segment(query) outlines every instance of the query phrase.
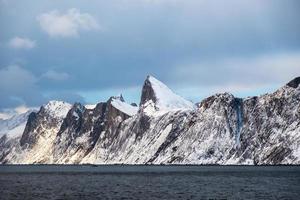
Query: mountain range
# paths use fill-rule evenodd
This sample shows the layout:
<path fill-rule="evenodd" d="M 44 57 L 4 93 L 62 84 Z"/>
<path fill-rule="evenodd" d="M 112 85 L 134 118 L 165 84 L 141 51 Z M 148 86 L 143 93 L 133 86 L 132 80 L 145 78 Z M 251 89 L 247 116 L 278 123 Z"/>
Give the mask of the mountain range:
<path fill-rule="evenodd" d="M 41 106 L 39 110 L 32 110 L 5 120 L 0 120 L 0 163 L 5 164 L 143 164 L 180 164 L 261 165 L 290 164 L 300 164 L 300 77 L 295 78 L 285 85 L 272 93 L 254 97 L 238 98 L 228 93 L 215 94 L 195 104 L 183 98 L 176 94 L 164 84 L 152 76 L 148 76 L 144 83 L 139 105 L 126 103 L 122 95 L 109 98 L 106 102 L 101 102 L 93 106 L 86 106 L 79 103 L 71 104 L 60 101 L 51 101 Z"/>

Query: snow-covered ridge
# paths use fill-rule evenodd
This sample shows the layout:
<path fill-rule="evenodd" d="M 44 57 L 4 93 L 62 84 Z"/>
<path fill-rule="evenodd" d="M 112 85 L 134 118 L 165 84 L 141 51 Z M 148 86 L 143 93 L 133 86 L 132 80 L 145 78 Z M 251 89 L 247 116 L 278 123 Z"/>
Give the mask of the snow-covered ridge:
<path fill-rule="evenodd" d="M 160 115 L 164 113 L 172 111 L 185 110 L 192 110 L 196 108 L 195 104 L 187 100 L 176 94 L 162 82 L 152 76 L 147 76 L 145 81 L 144 86 L 146 85 L 152 89 L 147 88 L 143 88 L 142 97 L 144 92 L 150 92 L 144 90 L 150 90 L 154 93 L 152 97 L 146 102 L 141 101 L 142 107 L 144 112 L 150 115 Z M 122 112 L 128 115 L 128 116 L 132 116 L 136 114 L 140 108 L 136 106 L 131 105 L 125 102 L 122 96 L 111 97 L 111 105 Z M 91 104 L 84 106 L 88 109 L 95 109 L 97 104 Z M 148 95 L 150 94 L 145 94 Z"/>
<path fill-rule="evenodd" d="M 195 105 L 191 102 L 187 100 L 176 94 L 163 83 L 155 78 L 151 76 L 148 76 L 146 81 L 149 81 L 154 92 L 156 100 L 155 105 L 156 110 L 172 111 L 173 110 L 190 110 L 195 108 Z"/>
<path fill-rule="evenodd" d="M 122 112 L 128 115 L 128 116 L 132 116 L 136 114 L 137 113 L 139 108 L 137 106 L 133 106 L 127 103 L 123 100 L 122 96 L 118 97 L 113 97 L 111 101 L 111 105 Z"/>
<path fill-rule="evenodd" d="M 72 105 L 66 102 L 61 101 L 57 101 L 53 100 L 51 102 L 50 100 L 47 104 L 43 105 L 43 107 L 46 111 L 49 114 L 53 117 L 58 118 L 64 118 L 67 114 L 70 109 L 71 109 Z"/>
<path fill-rule="evenodd" d="M 193 110 L 194 105 L 175 94 L 165 85 L 153 77 L 148 77 L 145 82 L 142 93 L 140 108 L 127 104 L 121 96 L 111 98 L 106 102 L 99 103 L 95 109 L 87 110 L 80 104 L 76 102 L 73 106 L 64 102 L 52 101 L 42 107 L 38 113 L 30 115 L 26 128 L 21 138 L 17 137 L 13 139 L 0 138 L 0 163 L 7 163 L 22 164 L 29 163 L 70 164 L 86 163 L 101 164 L 217 164 L 225 165 L 230 164 L 248 164 L 252 165 L 271 164 L 300 164 L 300 113 L 300 80 L 297 78 L 273 93 L 244 99 L 237 98 L 228 93 L 216 94 L 205 99 L 199 103 L 198 108 Z M 24 128 L 21 124 L 14 129 L 9 134 L 14 138 L 16 133 L 20 133 Z"/>

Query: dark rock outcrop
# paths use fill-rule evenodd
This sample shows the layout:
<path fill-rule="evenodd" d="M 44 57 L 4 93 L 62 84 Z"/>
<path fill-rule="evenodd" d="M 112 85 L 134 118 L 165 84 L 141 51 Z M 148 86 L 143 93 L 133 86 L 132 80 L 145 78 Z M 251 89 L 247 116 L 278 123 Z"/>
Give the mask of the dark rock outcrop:
<path fill-rule="evenodd" d="M 145 80 L 143 85 L 141 97 L 140 106 L 144 104 L 145 104 L 147 101 L 152 100 L 155 104 L 157 100 L 155 94 L 155 93 L 152 87 L 152 85 L 150 81 L 151 76 L 147 76 L 146 80 Z"/>
<path fill-rule="evenodd" d="M 295 78 L 288 83 L 286 84 L 290 87 L 297 88 L 299 86 L 300 82 L 300 77 L 297 77 Z"/>
<path fill-rule="evenodd" d="M 34 112 L 29 115 L 27 123 L 24 131 L 20 140 L 20 145 L 23 146 L 26 144 L 29 146 L 31 146 L 36 142 L 37 136 L 37 135 L 33 133 L 35 129 L 38 125 L 39 121 L 38 118 L 38 114 Z"/>

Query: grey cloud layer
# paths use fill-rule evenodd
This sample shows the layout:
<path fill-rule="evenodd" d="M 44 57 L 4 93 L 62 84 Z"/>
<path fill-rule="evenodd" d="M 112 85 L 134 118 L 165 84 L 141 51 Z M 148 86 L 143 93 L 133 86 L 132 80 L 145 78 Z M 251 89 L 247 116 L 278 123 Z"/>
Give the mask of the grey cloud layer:
<path fill-rule="evenodd" d="M 41 95 L 36 86 L 37 79 L 33 74 L 26 70 L 18 66 L 9 66 L 0 70 L 0 98 L 1 106 L 5 108 L 6 107 L 13 107 L 26 103 L 33 105 L 35 105 L 42 102 Z"/>
<path fill-rule="evenodd" d="M 7 66 L 14 64 L 14 60 L 23 60 L 22 67 L 39 78 L 30 86 L 36 92 L 35 96 L 45 96 L 55 93 L 66 99 L 68 95 L 77 100 L 83 97 L 77 97 L 78 91 L 105 91 L 117 88 L 130 88 L 140 86 L 147 74 L 152 74 L 168 84 L 179 89 L 197 87 L 217 87 L 221 88 L 225 85 L 234 85 L 242 90 L 246 85 L 251 84 L 253 88 L 257 87 L 277 85 L 287 81 L 293 76 L 297 76 L 300 47 L 300 12 L 300 1 L 240 1 L 236 0 L 226 1 L 210 1 L 142 0 L 125 0 L 101 1 L 91 0 L 88 4 L 80 0 L 72 1 L 72 5 L 65 1 L 56 2 L 50 1 L 41 1 L 37 2 L 32 0 L 22 1 L 10 0 L 0 7 L 0 26 L 5 27 L 0 36 L 0 43 L 6 44 L 11 38 L 18 36 L 34 40 L 38 45 L 28 51 L 15 51 L 4 45 L 0 45 L 0 64 L 2 71 Z M 13 92 L 9 95 L 20 97 L 21 93 Z M 8 105 L 1 102 L 0 109 Z M 138 93 L 135 98 L 128 100 L 138 101 Z M 188 98 L 194 95 L 183 93 Z"/>
<path fill-rule="evenodd" d="M 68 74 L 64 73 L 60 73 L 53 71 L 49 71 L 45 73 L 38 77 L 26 69 L 17 65 L 12 65 L 7 67 L 0 70 L 0 100 L 2 108 L 11 108 L 16 107 L 22 105 L 30 106 L 31 107 L 40 105 L 52 99 L 63 100 L 67 100 L 71 102 L 79 101 L 85 103 L 84 99 L 79 95 L 73 92 L 65 91 L 55 91 L 47 94 L 41 93 L 40 82 L 45 81 L 45 78 L 51 81 L 57 81 L 61 82 L 68 78 Z"/>

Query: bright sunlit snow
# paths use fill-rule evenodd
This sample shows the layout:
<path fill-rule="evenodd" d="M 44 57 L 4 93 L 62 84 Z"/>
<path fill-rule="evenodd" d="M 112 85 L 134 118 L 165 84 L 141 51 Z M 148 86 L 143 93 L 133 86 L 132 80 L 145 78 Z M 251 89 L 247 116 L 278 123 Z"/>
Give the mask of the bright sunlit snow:
<path fill-rule="evenodd" d="M 114 107 L 130 116 L 131 116 L 135 115 L 138 111 L 139 108 L 135 106 L 133 106 L 122 101 L 118 98 L 114 98 L 111 103 Z"/>
<path fill-rule="evenodd" d="M 195 105 L 191 102 L 186 100 L 180 96 L 176 94 L 163 83 L 155 78 L 151 76 L 149 76 L 148 80 L 149 80 L 154 91 L 157 101 L 155 107 L 159 109 L 160 110 L 166 111 L 177 110 L 191 110 L 195 108 Z"/>

